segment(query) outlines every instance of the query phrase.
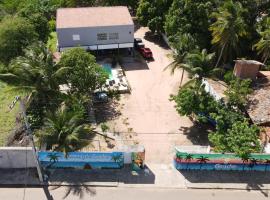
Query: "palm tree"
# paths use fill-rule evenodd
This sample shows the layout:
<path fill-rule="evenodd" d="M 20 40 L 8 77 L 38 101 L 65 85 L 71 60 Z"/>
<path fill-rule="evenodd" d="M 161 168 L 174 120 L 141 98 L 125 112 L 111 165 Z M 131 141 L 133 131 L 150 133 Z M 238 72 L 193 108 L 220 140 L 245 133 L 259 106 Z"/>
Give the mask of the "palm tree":
<path fill-rule="evenodd" d="M 47 147 L 55 151 L 61 151 L 67 156 L 69 152 L 76 151 L 84 146 L 88 145 L 94 135 L 93 129 L 88 125 L 83 124 L 84 120 L 83 116 L 81 112 L 69 111 L 65 108 L 61 108 L 54 113 L 48 113 L 45 119 L 44 126 L 42 130 L 36 134 L 38 138 L 40 144 L 47 144 Z"/>
<path fill-rule="evenodd" d="M 203 164 L 207 163 L 209 160 L 207 157 L 201 156 L 198 158 L 197 159 L 197 160 L 200 164 L 200 170 L 202 166 L 202 164 Z"/>
<path fill-rule="evenodd" d="M 228 60 L 233 58 L 233 53 L 238 54 L 239 52 L 239 46 L 240 38 L 247 35 L 246 27 L 247 27 L 242 16 L 244 10 L 240 2 L 234 2 L 231 0 L 227 0 L 218 10 L 211 15 L 217 20 L 210 26 L 209 30 L 212 32 L 212 44 L 216 46 L 219 52 L 219 57 L 217 61 L 216 66 L 217 67 L 222 57 L 224 62 L 227 62 Z"/>
<path fill-rule="evenodd" d="M 187 168 L 188 170 L 188 166 L 190 162 L 193 158 L 193 155 L 192 154 L 188 154 L 185 156 L 185 160 L 189 163 L 187 164 Z"/>
<path fill-rule="evenodd" d="M 267 60 L 270 56 L 270 29 L 268 29 L 260 33 L 261 37 L 261 38 L 253 47 L 257 50 L 258 54 L 260 54 L 262 57 L 264 65 L 265 64 Z"/>
<path fill-rule="evenodd" d="M 195 41 L 191 35 L 189 34 L 179 34 L 174 39 L 173 38 L 172 45 L 174 49 L 172 57 L 173 57 L 173 62 L 168 65 L 164 70 L 170 69 L 172 75 L 174 74 L 176 70 L 181 69 L 182 69 L 182 73 L 180 81 L 180 88 L 182 85 L 183 79 L 185 70 L 189 71 L 189 67 L 186 63 L 186 58 L 187 54 L 197 48 L 195 45 Z"/>
<path fill-rule="evenodd" d="M 10 65 L 8 66 L 7 73 L 3 74 L 0 74 L 0 80 L 12 85 L 17 89 L 22 89 L 28 91 L 32 95 L 37 95 L 41 103 L 45 103 L 55 99 L 55 98 L 59 93 L 59 78 L 65 69 L 63 68 L 59 68 L 54 64 L 52 55 L 47 49 L 45 45 L 41 43 L 36 43 L 29 46 L 25 49 L 25 55 L 18 57 L 11 61 Z"/>
<path fill-rule="evenodd" d="M 208 54 L 206 49 L 204 49 L 200 52 L 197 52 L 188 54 L 186 57 L 188 69 L 187 70 L 193 75 L 197 74 L 199 77 L 208 76 L 209 76 L 214 67 L 212 62 L 215 55 L 215 53 L 212 53 Z"/>
<path fill-rule="evenodd" d="M 51 153 L 47 156 L 50 158 L 49 162 L 50 160 L 50 163 L 47 167 L 46 165 L 46 169 L 52 167 L 58 160 L 59 156 L 55 153 Z"/>
<path fill-rule="evenodd" d="M 115 163 L 117 163 L 120 168 L 123 164 L 123 159 L 124 159 L 122 154 L 117 154 L 119 155 L 113 155 L 112 158 L 113 159 Z"/>

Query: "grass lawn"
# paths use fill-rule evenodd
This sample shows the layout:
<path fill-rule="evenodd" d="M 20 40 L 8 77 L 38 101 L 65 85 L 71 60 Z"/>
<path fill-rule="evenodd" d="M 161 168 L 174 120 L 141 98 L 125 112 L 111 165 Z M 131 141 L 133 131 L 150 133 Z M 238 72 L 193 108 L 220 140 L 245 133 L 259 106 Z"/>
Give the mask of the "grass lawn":
<path fill-rule="evenodd" d="M 57 36 L 56 32 L 51 32 L 49 36 L 48 43 L 47 41 L 47 46 L 53 53 L 57 51 Z"/>
<path fill-rule="evenodd" d="M 12 111 L 8 112 L 9 111 L 9 107 L 8 107 L 15 98 L 16 95 L 22 95 L 22 93 L 12 90 L 11 91 L 12 87 L 7 85 L 2 82 L 0 82 L 0 146 L 1 146 L 5 145 L 7 137 L 14 128 L 15 124 L 15 119 L 16 115 L 19 111 L 19 106 L 18 102 L 17 104 L 13 109 Z"/>

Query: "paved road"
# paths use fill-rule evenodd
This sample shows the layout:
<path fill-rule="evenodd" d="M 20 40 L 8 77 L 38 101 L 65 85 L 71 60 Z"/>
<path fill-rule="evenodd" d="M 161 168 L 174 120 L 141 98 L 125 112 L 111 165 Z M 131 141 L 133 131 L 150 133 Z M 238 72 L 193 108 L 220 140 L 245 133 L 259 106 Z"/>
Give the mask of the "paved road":
<path fill-rule="evenodd" d="M 54 200 L 66 199 L 67 200 L 74 200 L 79 199 L 84 200 L 88 199 L 97 200 L 107 200 L 105 199 L 114 200 L 153 200 L 165 200 L 163 199 L 174 200 L 184 199 L 191 200 L 232 200 L 236 199 L 239 200 L 263 200 L 268 199 L 268 193 L 264 193 L 263 191 L 238 191 L 216 190 L 191 190 L 169 189 L 158 189 L 126 188 L 76 188 L 72 188 L 62 187 L 50 191 L 51 195 L 52 195 Z M 23 188 L 0 188 L 0 200 L 45 200 L 47 199 L 43 189 L 37 188 L 30 188 L 26 189 L 25 194 L 25 198 L 23 198 L 24 190 Z"/>

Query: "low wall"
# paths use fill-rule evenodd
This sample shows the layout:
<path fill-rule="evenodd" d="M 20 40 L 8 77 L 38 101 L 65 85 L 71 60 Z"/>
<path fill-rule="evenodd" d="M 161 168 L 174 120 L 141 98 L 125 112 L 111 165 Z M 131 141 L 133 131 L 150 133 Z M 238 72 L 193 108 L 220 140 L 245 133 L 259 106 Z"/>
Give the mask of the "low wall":
<path fill-rule="evenodd" d="M 36 165 L 33 152 L 31 147 L 1 147 L 0 150 L 0 168 L 16 169 L 17 168 L 34 168 L 37 166 Z"/>
<path fill-rule="evenodd" d="M 62 168 L 85 169 L 92 169 L 113 168 L 119 168 L 123 167 L 124 163 L 124 157 L 123 152 L 70 152 L 66 157 L 63 153 L 59 152 L 40 152 L 38 153 L 39 157 L 39 160 L 43 168 Z"/>
<path fill-rule="evenodd" d="M 183 170 L 225 170 L 248 171 L 270 171 L 270 154 L 251 154 L 250 157 L 244 159 L 239 157 L 235 154 L 227 153 L 229 154 L 214 153 L 208 152 L 210 153 L 201 152 L 197 151 L 197 152 L 191 150 L 187 151 L 184 151 L 184 148 L 180 148 L 176 147 L 176 153 L 174 159 L 174 164 L 176 169 Z"/>

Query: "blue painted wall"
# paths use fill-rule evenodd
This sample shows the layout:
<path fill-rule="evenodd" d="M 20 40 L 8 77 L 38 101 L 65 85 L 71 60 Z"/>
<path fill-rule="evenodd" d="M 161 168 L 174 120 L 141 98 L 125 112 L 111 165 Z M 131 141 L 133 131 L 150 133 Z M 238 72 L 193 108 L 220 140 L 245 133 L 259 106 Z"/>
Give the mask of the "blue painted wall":
<path fill-rule="evenodd" d="M 86 169 L 115 168 L 119 168 L 123 167 L 124 163 L 124 157 L 123 152 L 108 152 L 104 153 L 98 152 L 73 152 L 69 153 L 67 157 L 62 153 L 60 152 L 39 152 L 38 154 L 39 160 L 43 168 L 67 168 Z"/>

